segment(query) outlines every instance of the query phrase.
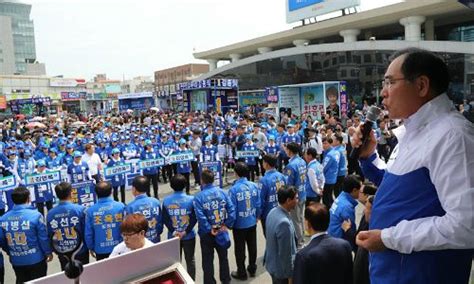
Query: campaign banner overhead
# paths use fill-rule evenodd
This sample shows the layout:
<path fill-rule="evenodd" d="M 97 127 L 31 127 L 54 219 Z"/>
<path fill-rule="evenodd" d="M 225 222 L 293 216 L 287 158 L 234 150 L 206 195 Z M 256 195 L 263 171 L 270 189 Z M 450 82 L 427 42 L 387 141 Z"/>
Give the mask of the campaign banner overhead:
<path fill-rule="evenodd" d="M 287 23 L 291 23 L 302 20 L 322 15 L 341 10 L 348 8 L 355 7 L 360 5 L 360 0 L 287 0 L 286 13 Z"/>

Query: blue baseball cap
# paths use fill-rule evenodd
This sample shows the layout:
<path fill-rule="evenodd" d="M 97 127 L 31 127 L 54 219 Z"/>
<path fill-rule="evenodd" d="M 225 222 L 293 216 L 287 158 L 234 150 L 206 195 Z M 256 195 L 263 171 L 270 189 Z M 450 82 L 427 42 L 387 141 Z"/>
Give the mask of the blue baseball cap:
<path fill-rule="evenodd" d="M 275 140 L 275 136 L 273 135 L 269 135 L 268 139 L 271 140 Z"/>
<path fill-rule="evenodd" d="M 75 151 L 74 154 L 74 158 L 78 157 L 82 157 L 82 153 L 79 151 Z"/>
<path fill-rule="evenodd" d="M 145 139 L 145 146 L 147 146 L 152 145 L 152 141 L 147 139 L 146 141 Z"/>
<path fill-rule="evenodd" d="M 182 144 L 186 144 L 186 140 L 183 138 L 182 137 L 179 141 L 180 146 Z"/>
<path fill-rule="evenodd" d="M 73 144 L 68 144 L 66 148 L 70 149 L 74 149 L 75 145 Z"/>
<path fill-rule="evenodd" d="M 252 140 L 252 135 L 251 134 L 247 134 L 246 136 L 246 140 Z"/>
<path fill-rule="evenodd" d="M 45 167 L 46 165 L 46 164 L 45 160 L 41 159 L 37 161 L 37 167 Z"/>
<path fill-rule="evenodd" d="M 205 142 L 209 142 L 213 139 L 212 138 L 209 134 L 207 137 L 206 135 Z"/>
<path fill-rule="evenodd" d="M 120 153 L 120 150 L 118 148 L 114 148 L 114 150 L 113 148 L 111 153 L 114 154 Z"/>

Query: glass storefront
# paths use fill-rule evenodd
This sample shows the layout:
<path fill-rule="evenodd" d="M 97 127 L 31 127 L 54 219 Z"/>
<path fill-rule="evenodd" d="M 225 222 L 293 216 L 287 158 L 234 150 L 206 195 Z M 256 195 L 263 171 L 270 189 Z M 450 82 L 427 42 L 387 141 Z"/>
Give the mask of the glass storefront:
<path fill-rule="evenodd" d="M 347 93 L 350 98 L 360 102 L 367 99 L 369 103 L 375 102 L 381 89 L 381 81 L 388 66 L 392 51 L 347 51 L 345 52 L 315 53 L 296 55 L 257 62 L 222 72 L 221 76 L 237 78 L 240 83 L 240 90 L 250 90 L 261 89 L 271 86 L 327 81 L 347 81 Z M 470 55 L 450 53 L 438 53 L 447 63 L 452 77 L 449 92 L 450 97 L 457 103 L 461 103 L 464 98 L 473 99 L 474 85 L 474 55 Z"/>

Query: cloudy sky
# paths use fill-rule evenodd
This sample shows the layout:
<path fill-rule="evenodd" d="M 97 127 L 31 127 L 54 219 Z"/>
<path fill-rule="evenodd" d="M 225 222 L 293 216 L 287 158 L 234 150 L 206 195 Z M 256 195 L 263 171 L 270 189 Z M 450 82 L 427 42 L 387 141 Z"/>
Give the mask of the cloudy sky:
<path fill-rule="evenodd" d="M 46 63 L 48 75 L 90 79 L 96 74 L 105 72 L 110 79 L 131 78 L 137 76 L 152 76 L 154 71 L 188 63 L 200 63 L 191 55 L 195 51 L 202 51 L 292 28 L 294 25 L 286 25 L 285 0 L 33 0 L 32 16 L 35 26 L 36 45 L 38 61 Z M 365 10 L 402 1 L 398 0 L 361 0 L 361 9 Z"/>

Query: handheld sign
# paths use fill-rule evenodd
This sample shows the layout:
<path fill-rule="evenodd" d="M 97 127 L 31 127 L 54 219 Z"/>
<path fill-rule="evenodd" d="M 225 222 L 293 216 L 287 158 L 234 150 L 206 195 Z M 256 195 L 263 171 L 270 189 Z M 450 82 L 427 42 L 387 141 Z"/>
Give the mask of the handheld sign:
<path fill-rule="evenodd" d="M 260 151 L 258 150 L 251 150 L 247 151 L 236 151 L 236 158 L 238 159 L 242 158 L 246 158 L 259 157 L 260 153 Z"/>
<path fill-rule="evenodd" d="M 93 182 L 91 181 L 84 181 L 86 182 L 82 182 L 71 184 L 72 188 L 72 200 L 74 203 L 88 207 L 92 206 L 95 202 L 96 198 L 95 191 L 95 186 Z"/>
<path fill-rule="evenodd" d="M 50 171 L 48 172 L 35 174 L 27 175 L 25 177 L 25 183 L 27 186 L 43 184 L 48 183 L 57 183 L 61 182 L 61 178 L 60 171 Z"/>
<path fill-rule="evenodd" d="M 9 176 L 0 178 L 0 197 L 4 202 L 6 204 L 5 208 L 5 212 L 13 208 L 14 204 L 12 200 L 11 195 L 13 191 L 13 189 L 17 187 L 17 182 L 15 176 L 11 175 L 13 176 Z"/>
<path fill-rule="evenodd" d="M 212 183 L 216 186 L 218 186 L 221 188 L 223 187 L 222 170 L 222 162 L 220 161 L 212 161 L 210 162 L 203 162 L 199 164 L 199 166 L 200 174 L 203 170 L 207 169 L 210 170 L 215 173 L 214 174 L 214 183 Z"/>
<path fill-rule="evenodd" d="M 143 160 L 139 161 L 139 168 L 142 169 L 157 167 L 162 166 L 165 164 L 165 160 L 163 158 L 159 158 L 157 159 L 153 159 Z"/>
<path fill-rule="evenodd" d="M 16 187 L 17 185 L 16 181 L 15 176 L 11 175 L 13 176 L 9 176 L 0 178 L 0 189 L 5 191 L 6 190 L 12 189 Z"/>
<path fill-rule="evenodd" d="M 167 159 L 169 162 L 169 164 L 179 163 L 182 162 L 191 161 L 195 159 L 194 155 L 191 150 L 190 152 L 178 153 L 170 155 Z"/>
<path fill-rule="evenodd" d="M 130 173 L 132 172 L 132 166 L 130 163 L 126 163 L 126 164 L 109 167 L 104 168 L 104 175 L 107 179 L 108 178 L 118 175 Z"/>

